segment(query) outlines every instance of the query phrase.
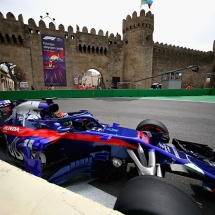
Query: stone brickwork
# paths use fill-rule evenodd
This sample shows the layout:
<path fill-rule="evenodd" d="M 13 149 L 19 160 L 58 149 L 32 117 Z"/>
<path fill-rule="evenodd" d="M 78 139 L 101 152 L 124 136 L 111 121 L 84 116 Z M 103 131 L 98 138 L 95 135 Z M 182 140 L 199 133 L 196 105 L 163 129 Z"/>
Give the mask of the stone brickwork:
<path fill-rule="evenodd" d="M 190 70 L 183 70 L 182 84 L 182 88 L 186 88 L 190 84 L 198 88 L 202 88 L 204 85 L 206 74 L 214 72 L 213 65 L 215 64 L 214 59 L 214 52 L 204 52 L 185 48 L 168 45 L 160 43 L 154 43 L 153 54 L 153 75 L 159 74 L 166 71 L 170 71 L 176 69 L 188 67 L 190 65 L 198 65 L 200 69 L 198 73 L 195 73 Z M 158 77 L 153 80 L 153 82 L 160 82 L 161 77 Z"/>
<path fill-rule="evenodd" d="M 126 19 L 127 20 L 123 20 L 123 69 L 124 67 L 123 74 L 123 81 L 127 82 L 131 82 L 139 80 L 144 78 L 152 76 L 152 70 L 153 48 L 153 42 L 154 20 L 154 16 L 149 11 L 145 16 L 145 12 L 146 11 L 142 10 L 139 17 L 137 17 L 137 13 L 133 11 L 132 18 L 128 15 Z M 149 88 L 151 85 L 151 81 L 149 80 L 144 82 L 144 84 L 141 83 L 141 88 Z"/>
<path fill-rule="evenodd" d="M 144 10 L 141 10 L 139 17 L 134 11 L 131 18 L 130 14 L 123 22 L 122 33 L 123 31 L 123 40 L 119 34 L 115 36 L 99 29 L 98 34 L 93 27 L 90 31 L 84 26 L 81 32 L 78 25 L 75 33 L 71 25 L 66 30 L 63 25 L 59 25 L 58 31 L 52 21 L 47 28 L 41 19 L 38 26 L 33 19 L 28 19 L 28 24 L 24 24 L 22 15 L 18 15 L 18 19 L 10 12 L 6 14 L 6 19 L 0 12 L 0 63 L 7 62 L 12 62 L 25 72 L 27 81 L 38 89 L 45 89 L 42 56 L 41 34 L 64 37 L 65 45 L 67 80 L 67 87 L 55 87 L 55 89 L 76 89 L 77 87 L 74 83 L 74 74 L 78 72 L 80 81 L 84 73 L 89 69 L 97 69 L 103 78 L 103 87 L 107 88 L 111 86 L 113 77 L 119 77 L 121 82 L 132 82 L 164 72 L 193 65 L 199 65 L 200 69 L 198 74 L 189 71 L 185 71 L 183 76 L 182 87 L 186 87 L 189 83 L 199 88 L 203 87 L 205 79 L 207 73 L 215 72 L 215 48 L 210 52 L 203 52 L 175 46 L 158 43 L 154 43 L 153 39 L 154 23 L 154 15 L 149 12 L 146 15 Z M 152 82 L 162 82 L 158 76 L 157 78 L 139 82 L 137 86 L 140 88 L 149 88 Z"/>

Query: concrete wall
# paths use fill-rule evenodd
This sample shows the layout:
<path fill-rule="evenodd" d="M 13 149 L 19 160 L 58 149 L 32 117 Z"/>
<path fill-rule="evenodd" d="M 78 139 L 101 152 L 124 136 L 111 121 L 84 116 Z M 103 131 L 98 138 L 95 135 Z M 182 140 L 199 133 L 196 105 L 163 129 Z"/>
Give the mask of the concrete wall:
<path fill-rule="evenodd" d="M 105 207 L 93 201 L 59 186 L 47 182 L 47 181 L 25 172 L 5 162 L 0 160 L 0 214 L 5 215 L 5 214 L 10 215 L 30 215 L 28 214 L 36 215 L 40 214 L 53 215 L 65 214 L 80 215 L 86 214 L 91 215 L 120 215 L 121 213 Z"/>

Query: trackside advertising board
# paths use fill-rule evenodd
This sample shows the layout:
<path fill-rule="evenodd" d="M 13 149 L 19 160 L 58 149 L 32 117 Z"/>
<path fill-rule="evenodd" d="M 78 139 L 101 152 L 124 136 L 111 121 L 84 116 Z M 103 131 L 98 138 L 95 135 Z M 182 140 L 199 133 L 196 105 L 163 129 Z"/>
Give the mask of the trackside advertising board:
<path fill-rule="evenodd" d="M 65 52 L 64 38 L 62 37 L 41 34 L 42 52 L 43 62 L 44 78 L 45 86 L 51 85 L 54 86 L 67 86 L 66 73 Z"/>

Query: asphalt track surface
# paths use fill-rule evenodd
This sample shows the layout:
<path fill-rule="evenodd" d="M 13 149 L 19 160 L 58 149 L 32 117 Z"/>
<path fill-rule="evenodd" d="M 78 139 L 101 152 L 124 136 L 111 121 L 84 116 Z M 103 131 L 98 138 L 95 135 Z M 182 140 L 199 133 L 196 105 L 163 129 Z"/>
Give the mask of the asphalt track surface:
<path fill-rule="evenodd" d="M 123 127 L 134 128 L 144 119 L 156 119 L 164 123 L 168 129 L 171 137 L 192 142 L 202 143 L 207 144 L 215 150 L 215 96 L 201 96 L 197 97 L 170 97 L 162 98 L 158 97 L 150 98 L 100 98 L 66 99 L 59 99 L 54 101 L 59 104 L 60 111 L 66 111 L 70 112 L 80 110 L 88 110 L 101 122 L 111 124 L 115 122 L 118 123 Z M 89 182 L 82 183 L 82 185 L 72 186 L 68 186 L 68 189 L 91 198 L 96 202 L 98 198 L 100 203 L 105 202 L 107 207 L 112 207 L 117 196 L 124 185 L 129 179 L 125 177 L 107 183 L 96 180 Z M 204 190 L 201 186 L 201 181 L 196 180 L 172 174 L 167 174 L 165 177 L 179 185 L 183 189 L 194 197 L 195 200 L 203 205 L 203 210 L 205 215 L 215 215 L 215 194 Z M 86 196 L 85 193 L 89 193 Z"/>

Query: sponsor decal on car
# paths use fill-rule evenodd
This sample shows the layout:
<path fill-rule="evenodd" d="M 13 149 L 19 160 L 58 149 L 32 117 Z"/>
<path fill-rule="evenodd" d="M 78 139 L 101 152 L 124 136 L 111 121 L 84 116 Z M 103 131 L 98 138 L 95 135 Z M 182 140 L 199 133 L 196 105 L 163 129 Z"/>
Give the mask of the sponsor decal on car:
<path fill-rule="evenodd" d="M 193 171 L 201 174 L 204 175 L 204 171 L 200 168 L 194 164 L 192 163 L 188 163 L 184 165 L 189 169 Z"/>
<path fill-rule="evenodd" d="M 19 132 L 19 129 L 21 128 L 14 126 L 4 126 L 3 129 L 4 131 L 8 131 Z"/>
<path fill-rule="evenodd" d="M 8 150 L 10 154 L 10 155 L 19 160 L 24 160 L 25 154 L 24 156 L 23 150 L 18 149 L 18 145 L 25 147 L 29 147 L 31 151 L 30 157 L 32 158 L 30 159 L 40 159 L 42 163 L 46 163 L 46 157 L 44 153 L 39 153 L 36 151 L 32 151 L 33 143 L 34 145 L 35 140 L 31 139 L 25 139 L 23 143 L 22 140 L 23 139 L 16 137 L 10 142 L 8 140 L 6 135 L 7 146 Z"/>

